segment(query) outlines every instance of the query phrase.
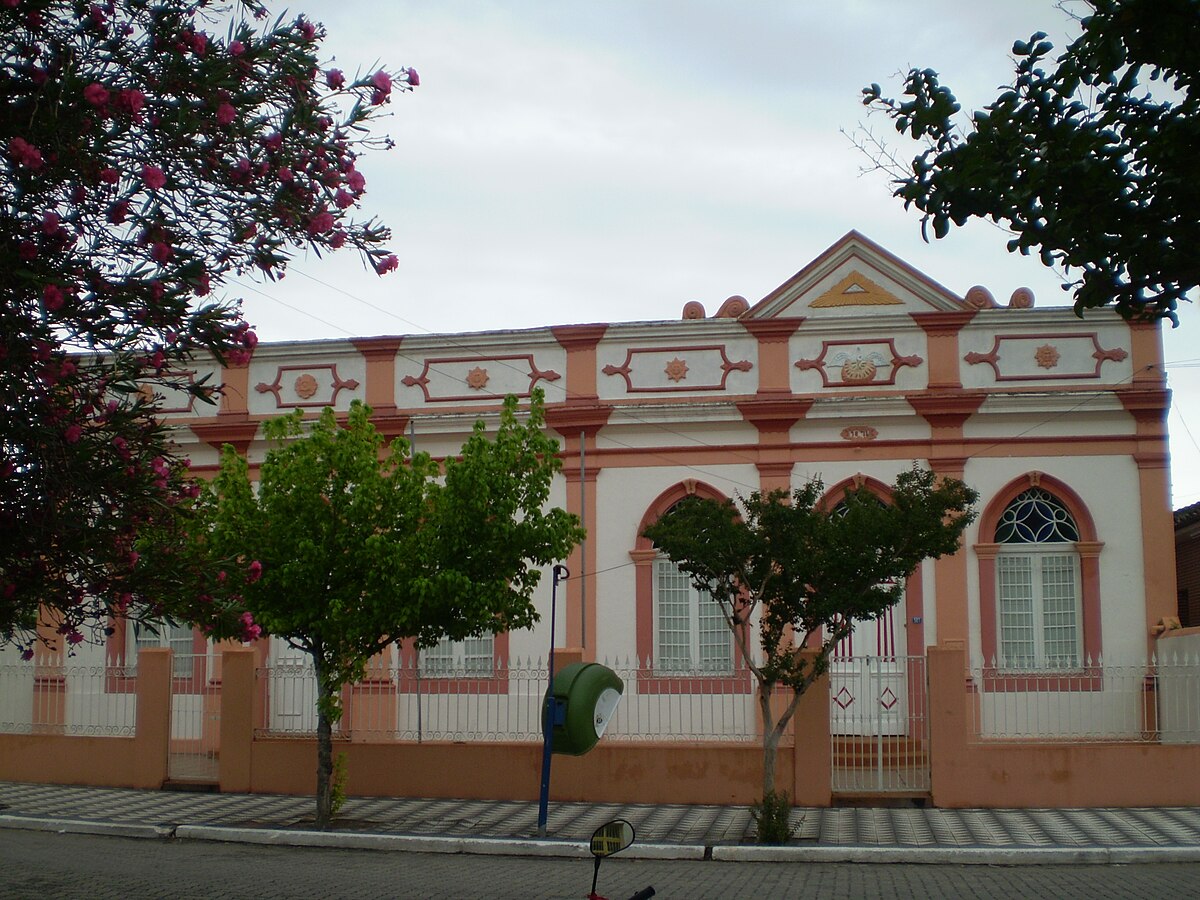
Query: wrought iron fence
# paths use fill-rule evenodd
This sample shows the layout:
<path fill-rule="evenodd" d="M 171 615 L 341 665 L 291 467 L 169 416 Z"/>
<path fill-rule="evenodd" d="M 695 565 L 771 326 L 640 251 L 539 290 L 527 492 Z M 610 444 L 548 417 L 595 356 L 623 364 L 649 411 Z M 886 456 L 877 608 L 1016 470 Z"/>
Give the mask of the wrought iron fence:
<path fill-rule="evenodd" d="M 136 669 L 132 667 L 45 665 L 30 663 L 0 665 L 0 732 L 111 736 L 132 736 L 136 726 L 136 695 L 134 691 Z"/>
<path fill-rule="evenodd" d="M 367 679 L 342 691 L 343 717 L 334 730 L 339 737 L 375 741 L 541 741 L 542 706 L 549 679 L 545 661 L 531 659 L 496 665 L 486 672 L 477 666 L 440 670 L 433 674 L 410 661 L 393 668 L 372 670 Z M 623 698 L 604 735 L 607 741 L 696 741 L 751 742 L 762 738 L 754 684 L 747 671 L 666 673 L 627 660 L 624 664 L 605 662 L 624 682 Z M 316 679 L 310 666 L 286 665 L 258 669 L 266 697 L 257 733 L 261 736 L 310 736 L 317 730 Z"/>
<path fill-rule="evenodd" d="M 1119 664 L 1102 659 L 1071 668 L 1028 671 L 1006 664 L 977 667 L 972 670 L 971 734 L 978 741 L 1133 742 L 1200 743 L 1200 656 L 1171 655 L 1133 664 Z"/>

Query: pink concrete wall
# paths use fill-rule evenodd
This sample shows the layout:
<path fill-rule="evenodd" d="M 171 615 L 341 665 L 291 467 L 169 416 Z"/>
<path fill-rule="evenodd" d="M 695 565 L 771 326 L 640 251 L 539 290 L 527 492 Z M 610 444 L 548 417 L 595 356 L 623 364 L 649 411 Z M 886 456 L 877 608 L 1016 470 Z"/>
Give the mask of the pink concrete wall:
<path fill-rule="evenodd" d="M 932 797 L 935 807 L 989 807 L 1042 808 L 1200 805 L 1200 780 L 1194 776 L 1200 768 L 1200 745 L 1168 745 L 1133 743 L 982 743 L 970 741 L 967 709 L 972 696 L 965 690 L 965 651 L 960 643 L 950 642 L 928 650 Z"/>

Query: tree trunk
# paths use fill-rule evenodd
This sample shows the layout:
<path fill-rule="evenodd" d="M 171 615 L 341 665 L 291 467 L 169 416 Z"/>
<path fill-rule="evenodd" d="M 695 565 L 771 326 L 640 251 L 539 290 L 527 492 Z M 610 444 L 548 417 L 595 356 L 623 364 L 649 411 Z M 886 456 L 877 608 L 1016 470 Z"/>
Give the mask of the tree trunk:
<path fill-rule="evenodd" d="M 769 796 L 775 789 L 775 772 L 779 739 L 780 735 L 775 727 L 770 703 L 773 685 L 759 684 L 759 699 L 763 725 L 763 798 Z"/>
<path fill-rule="evenodd" d="M 332 722 L 327 712 L 331 698 L 330 689 L 317 666 L 318 700 L 317 754 L 316 827 L 323 830 L 329 827 L 332 817 Z"/>

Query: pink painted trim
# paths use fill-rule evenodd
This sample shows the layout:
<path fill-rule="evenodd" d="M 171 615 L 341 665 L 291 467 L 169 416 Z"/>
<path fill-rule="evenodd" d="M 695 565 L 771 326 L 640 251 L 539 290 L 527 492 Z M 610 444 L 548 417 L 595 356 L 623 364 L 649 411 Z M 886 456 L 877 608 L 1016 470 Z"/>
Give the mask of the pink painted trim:
<path fill-rule="evenodd" d="M 816 359 L 798 359 L 793 365 L 802 371 L 817 369 L 821 375 L 824 387 L 846 387 L 859 388 L 869 386 L 885 386 L 895 384 L 896 376 L 899 369 L 905 367 L 918 367 L 925 361 L 918 355 L 900 356 L 896 350 L 894 338 L 879 339 L 855 341 L 851 340 L 823 341 L 821 352 Z M 836 380 L 830 378 L 826 368 L 825 358 L 831 349 L 845 346 L 858 347 L 866 344 L 885 344 L 891 351 L 891 371 L 887 379 L 873 379 L 865 381 L 848 381 L 840 378 Z"/>
<path fill-rule="evenodd" d="M 987 353 L 969 352 L 962 358 L 970 365 L 985 363 L 991 367 L 996 382 L 1027 381 L 1050 381 L 1099 378 L 1104 361 L 1122 361 L 1128 357 L 1128 352 L 1120 348 L 1104 349 L 1099 344 L 1097 332 L 1081 332 L 1079 333 L 1047 334 L 1004 334 L 994 336 L 992 348 Z M 1043 374 L 1017 375 L 1002 375 L 999 366 L 1001 344 L 1005 341 L 1028 340 L 1038 340 L 1047 341 L 1079 338 L 1090 339 L 1094 347 L 1092 357 L 1096 362 L 1092 373 L 1083 372 L 1063 374 Z"/>
<path fill-rule="evenodd" d="M 426 402 L 477 401 L 481 399 L 501 399 L 504 395 L 482 390 L 469 394 L 448 395 L 435 397 L 429 391 L 429 372 L 432 367 L 439 364 L 462 363 L 506 363 L 512 361 L 526 362 L 530 369 L 528 388 L 515 396 L 526 398 L 530 396 L 535 385 L 541 380 L 553 382 L 560 379 L 561 375 L 552 369 L 541 370 L 537 367 L 532 354 L 511 355 L 454 357 L 425 358 L 423 370 L 419 376 L 406 375 L 402 380 L 402 384 L 409 387 L 417 386 L 421 389 Z"/>
<path fill-rule="evenodd" d="M 1010 482 L 994 495 L 980 518 L 979 535 L 994 537 L 1000 516 L 1015 497 L 1035 484 L 1053 494 L 1067 507 L 1078 527 L 1080 539 L 1074 546 L 1080 557 L 1082 634 L 1083 640 L 1082 659 L 1097 661 L 1102 655 L 1101 608 L 1099 554 L 1103 544 L 1097 540 L 1095 523 L 1086 506 L 1076 492 L 1057 478 L 1041 473 L 1029 473 Z M 985 667 L 998 657 L 998 633 L 995 558 L 1000 546 L 993 543 L 984 543 L 976 546 L 979 576 L 979 600 L 981 647 Z M 1043 675 L 1001 674 L 984 678 L 983 690 L 1095 690 L 1078 673 L 1060 675 Z M 1025 687 L 1008 686 L 1012 679 L 1031 686 Z"/>
<path fill-rule="evenodd" d="M 729 498 L 708 484 L 689 479 L 669 488 L 652 501 L 638 525 L 635 548 L 629 552 L 635 566 L 635 645 L 639 667 L 638 679 L 639 689 L 649 692 L 670 694 L 683 692 L 680 686 L 687 684 L 687 692 L 710 694 L 728 693 L 750 687 L 750 673 L 744 667 L 729 675 L 715 675 L 711 677 L 699 677 L 684 675 L 655 674 L 654 668 L 646 668 L 646 661 L 654 659 L 653 565 L 658 555 L 651 541 L 643 535 L 644 530 L 684 497 L 694 495 L 722 501 Z M 735 657 L 739 654 L 735 647 Z"/>
<path fill-rule="evenodd" d="M 603 374 L 610 376 L 619 374 L 624 379 L 627 393 L 654 393 L 710 391 L 724 391 L 731 371 L 749 372 L 754 366 L 749 360 L 731 361 L 726 352 L 726 344 L 715 345 L 691 346 L 684 345 L 665 347 L 627 349 L 625 361 L 620 366 L 606 365 L 602 370 Z M 638 354 L 710 352 L 715 350 L 720 354 L 722 373 L 720 382 L 716 384 L 679 384 L 672 386 L 650 387 L 634 387 L 631 377 L 633 357 Z"/>
<path fill-rule="evenodd" d="M 353 379 L 343 379 L 338 375 L 336 363 L 324 365 L 299 365 L 278 367 L 273 383 L 260 382 L 254 389 L 259 393 L 270 393 L 274 396 L 277 409 L 290 408 L 321 408 L 335 404 L 342 389 L 353 390 L 359 388 L 359 382 Z M 327 370 L 332 380 L 332 396 L 327 400 L 306 401 L 294 403 L 283 403 L 280 396 L 284 372 L 297 372 L 310 373 L 319 370 Z"/>

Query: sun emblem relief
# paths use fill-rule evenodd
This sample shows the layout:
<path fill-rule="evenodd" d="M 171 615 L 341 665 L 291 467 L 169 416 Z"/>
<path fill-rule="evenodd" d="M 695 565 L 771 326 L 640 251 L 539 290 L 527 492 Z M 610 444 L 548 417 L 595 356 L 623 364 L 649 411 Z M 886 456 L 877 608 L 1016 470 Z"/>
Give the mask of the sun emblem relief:
<path fill-rule="evenodd" d="M 489 378 L 487 370 L 477 366 L 468 372 L 466 378 L 466 382 L 469 387 L 474 390 L 483 390 L 487 385 Z"/>
<path fill-rule="evenodd" d="M 664 371 L 670 380 L 677 382 L 684 380 L 688 372 L 688 367 L 684 361 L 676 357 L 667 363 Z"/>
<path fill-rule="evenodd" d="M 1039 367 L 1050 369 L 1056 367 L 1060 359 L 1060 352 L 1052 345 L 1046 344 L 1037 348 L 1035 352 L 1035 358 Z"/>
<path fill-rule="evenodd" d="M 314 396 L 318 388 L 318 384 L 315 378 L 310 374 L 302 374 L 295 379 L 294 388 L 296 395 L 305 400 L 307 400 Z"/>

